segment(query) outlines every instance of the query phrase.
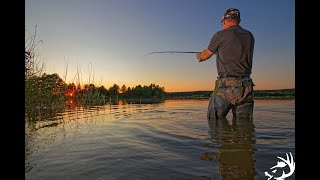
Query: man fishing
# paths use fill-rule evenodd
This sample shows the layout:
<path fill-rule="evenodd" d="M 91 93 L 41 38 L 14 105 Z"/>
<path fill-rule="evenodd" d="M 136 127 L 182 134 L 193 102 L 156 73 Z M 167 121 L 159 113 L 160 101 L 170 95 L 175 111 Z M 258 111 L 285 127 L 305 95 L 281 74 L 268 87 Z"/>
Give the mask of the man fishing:
<path fill-rule="evenodd" d="M 196 56 L 200 63 L 210 58 L 216 53 L 216 63 L 218 74 L 214 90 L 210 97 L 207 114 L 208 118 L 216 118 L 225 117 L 231 109 L 234 117 L 252 117 L 254 104 L 253 95 L 253 88 L 254 84 L 250 76 L 252 71 L 252 63 L 254 47 L 254 38 L 251 32 L 243 28 L 239 25 L 241 20 L 240 17 L 240 10 L 233 8 L 229 8 L 224 14 L 221 21 L 223 28 L 222 30 L 215 33 L 212 38 L 207 48 L 201 52 L 197 52 Z"/>

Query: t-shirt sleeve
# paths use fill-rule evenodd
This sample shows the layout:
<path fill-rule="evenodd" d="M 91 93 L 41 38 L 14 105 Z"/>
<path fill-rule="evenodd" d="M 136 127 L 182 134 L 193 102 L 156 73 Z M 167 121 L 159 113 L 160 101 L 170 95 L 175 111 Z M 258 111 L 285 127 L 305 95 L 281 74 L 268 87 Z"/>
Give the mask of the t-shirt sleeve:
<path fill-rule="evenodd" d="M 211 39 L 209 46 L 208 44 L 208 49 L 213 52 L 215 53 L 216 52 L 218 48 L 221 43 L 221 39 L 218 34 L 219 33 L 215 33 Z"/>

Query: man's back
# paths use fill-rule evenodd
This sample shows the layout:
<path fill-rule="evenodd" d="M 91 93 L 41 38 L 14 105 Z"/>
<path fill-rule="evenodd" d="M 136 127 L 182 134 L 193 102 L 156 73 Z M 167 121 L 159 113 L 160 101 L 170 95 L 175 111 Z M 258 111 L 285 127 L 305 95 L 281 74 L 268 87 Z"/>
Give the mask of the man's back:
<path fill-rule="evenodd" d="M 208 48 L 211 50 L 216 50 L 217 54 L 217 66 L 218 74 L 244 75 L 250 75 L 252 68 L 252 64 L 254 45 L 254 38 L 251 32 L 244 29 L 240 26 L 233 26 L 226 29 L 220 31 L 216 33 L 213 37 L 211 41 L 215 41 L 215 45 L 211 47 L 211 42 Z"/>

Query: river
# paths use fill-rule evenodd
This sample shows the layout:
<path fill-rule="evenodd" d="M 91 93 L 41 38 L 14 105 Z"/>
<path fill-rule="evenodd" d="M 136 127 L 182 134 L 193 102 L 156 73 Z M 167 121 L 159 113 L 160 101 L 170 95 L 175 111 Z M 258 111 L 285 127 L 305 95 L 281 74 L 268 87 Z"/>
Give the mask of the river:
<path fill-rule="evenodd" d="M 283 171 L 270 169 L 280 161 L 279 157 L 286 159 L 286 153 L 291 153 L 294 160 L 295 154 L 295 100 L 266 100 L 256 99 L 253 119 L 233 119 L 231 111 L 225 119 L 213 120 L 208 120 L 206 116 L 208 99 L 203 100 L 166 100 L 160 103 L 146 104 L 134 104 L 121 101 L 116 104 L 109 104 L 97 106 L 83 106 L 69 105 L 63 108 L 43 109 L 26 113 L 25 126 L 25 179 L 32 179 L 169 179 L 268 179 L 266 173 L 275 177 L 280 177 Z M 291 170 L 287 167 L 282 167 L 285 174 Z M 293 173 L 289 178 L 295 178 Z"/>

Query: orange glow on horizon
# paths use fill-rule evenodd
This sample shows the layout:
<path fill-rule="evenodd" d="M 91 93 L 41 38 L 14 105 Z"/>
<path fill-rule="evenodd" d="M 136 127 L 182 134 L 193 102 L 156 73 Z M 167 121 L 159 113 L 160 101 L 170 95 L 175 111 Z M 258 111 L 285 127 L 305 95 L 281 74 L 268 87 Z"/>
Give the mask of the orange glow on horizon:
<path fill-rule="evenodd" d="M 262 83 L 258 81 L 259 82 L 253 82 L 255 83 L 254 90 L 269 90 L 288 89 L 294 89 L 295 87 L 295 86 L 294 82 L 281 83 L 277 83 L 271 82 Z M 214 85 L 208 84 L 210 85 L 198 87 L 194 86 L 191 85 L 186 87 L 176 86 L 165 86 L 165 91 L 168 92 L 181 92 L 200 91 L 213 91 L 214 89 Z"/>
<path fill-rule="evenodd" d="M 139 85 L 144 86 L 148 86 L 151 84 L 155 84 L 161 86 L 159 87 L 164 87 L 166 92 L 179 92 L 202 91 L 213 91 L 214 87 L 215 77 L 208 79 L 201 79 L 187 80 L 183 81 L 174 79 L 164 79 L 160 81 L 132 81 L 110 81 L 110 83 L 106 83 L 95 86 L 97 87 L 104 86 L 107 90 L 115 84 L 116 84 L 121 88 L 123 84 L 127 87 L 133 88 Z M 293 77 L 291 80 L 281 79 L 280 78 L 276 79 L 269 77 L 252 77 L 253 81 L 255 85 L 253 90 L 269 90 L 286 89 L 290 89 L 295 88 L 295 82 Z M 73 93 L 71 96 L 75 95 Z"/>

